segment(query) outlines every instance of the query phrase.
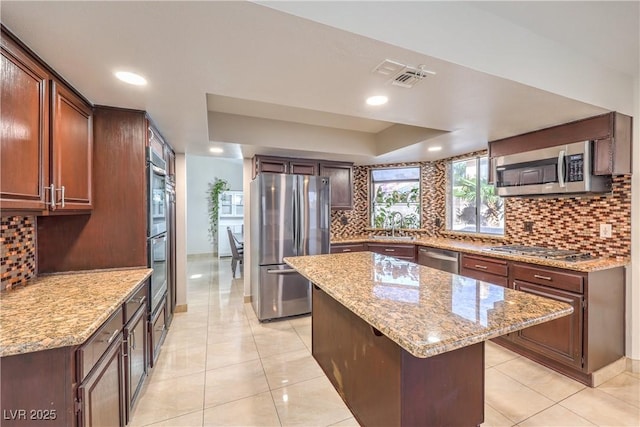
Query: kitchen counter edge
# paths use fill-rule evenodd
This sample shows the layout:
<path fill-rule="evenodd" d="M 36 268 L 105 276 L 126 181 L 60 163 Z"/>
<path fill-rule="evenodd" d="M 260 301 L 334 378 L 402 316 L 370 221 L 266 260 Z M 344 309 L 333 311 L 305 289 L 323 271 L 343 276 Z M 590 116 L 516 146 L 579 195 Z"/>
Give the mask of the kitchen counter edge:
<path fill-rule="evenodd" d="M 0 357 L 4 357 L 82 344 L 93 335 L 106 320 L 116 312 L 139 285 L 150 277 L 152 269 L 140 267 L 60 273 L 39 276 L 31 280 L 28 285 L 0 293 Z"/>

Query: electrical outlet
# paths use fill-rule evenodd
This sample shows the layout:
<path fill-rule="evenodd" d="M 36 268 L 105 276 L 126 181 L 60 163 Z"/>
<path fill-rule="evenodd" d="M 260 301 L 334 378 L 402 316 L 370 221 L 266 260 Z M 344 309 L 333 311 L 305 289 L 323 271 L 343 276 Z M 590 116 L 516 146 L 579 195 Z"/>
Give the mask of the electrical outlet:
<path fill-rule="evenodd" d="M 612 236 L 612 225 L 610 224 L 609 224 L 604 223 L 600 224 L 600 237 L 603 238 L 611 238 Z"/>
<path fill-rule="evenodd" d="M 527 232 L 533 232 L 534 221 L 525 221 L 524 224 L 524 231 Z"/>

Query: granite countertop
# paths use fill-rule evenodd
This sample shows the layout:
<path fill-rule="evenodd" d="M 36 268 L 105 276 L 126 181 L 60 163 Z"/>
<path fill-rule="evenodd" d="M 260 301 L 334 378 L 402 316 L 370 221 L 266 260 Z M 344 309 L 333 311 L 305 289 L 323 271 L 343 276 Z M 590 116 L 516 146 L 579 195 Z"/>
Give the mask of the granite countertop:
<path fill-rule="evenodd" d="M 425 358 L 483 341 L 570 314 L 574 310 L 567 304 L 452 274 L 395 258 L 369 252 L 347 253 L 285 258 L 285 262 L 315 284 L 333 298 L 416 357 Z"/>
<path fill-rule="evenodd" d="M 335 239 L 330 240 L 332 244 L 364 243 L 383 243 L 398 244 L 400 243 L 427 246 L 506 260 L 523 262 L 537 265 L 555 267 L 574 271 L 585 272 L 604 270 L 611 268 L 627 266 L 631 261 L 627 258 L 600 258 L 589 260 L 574 262 L 549 259 L 513 254 L 499 254 L 486 251 L 489 247 L 501 246 L 498 244 L 466 241 L 455 239 L 428 237 L 420 237 L 410 240 L 400 238 L 396 239 L 391 238 L 377 239 L 366 236 L 354 237 Z"/>
<path fill-rule="evenodd" d="M 139 284 L 151 275 L 152 270 L 147 268 L 102 270 L 63 274 L 41 275 L 25 286 L 0 294 L 0 357 L 82 344 L 121 306 Z"/>

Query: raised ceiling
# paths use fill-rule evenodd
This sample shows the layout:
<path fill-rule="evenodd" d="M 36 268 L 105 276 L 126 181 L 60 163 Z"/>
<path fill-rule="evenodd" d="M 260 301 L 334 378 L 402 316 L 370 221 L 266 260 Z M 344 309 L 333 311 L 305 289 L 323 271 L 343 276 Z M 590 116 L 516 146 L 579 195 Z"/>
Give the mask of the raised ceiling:
<path fill-rule="evenodd" d="M 207 156 L 210 145 L 224 146 L 227 156 L 250 156 L 257 153 L 333 158 L 368 163 L 440 158 L 485 148 L 488 141 L 616 109 L 631 114 L 626 96 L 599 96 L 609 84 L 614 95 L 638 74 L 638 2 L 572 2 L 572 8 L 558 2 L 519 2 L 520 6 L 498 2 L 335 2 L 330 9 L 321 2 L 280 2 L 261 4 L 240 2 L 59 2 L 3 1 L 1 21 L 93 103 L 147 110 L 177 151 Z M 415 66 L 422 64 L 436 72 L 410 89 L 390 85 L 387 78 L 371 72 L 384 58 Z M 596 63 L 604 84 L 593 90 L 589 73 L 570 75 L 581 62 L 575 58 L 549 65 L 546 53 L 535 49 L 550 41 Z M 509 56 L 498 46 L 482 44 L 489 24 L 507 40 L 512 33 L 532 43 Z M 599 42 L 581 44 L 580 33 L 587 30 L 571 20 L 578 16 L 600 18 Z M 113 78 L 113 71 L 124 68 L 141 73 L 150 81 L 148 87 L 128 87 Z M 549 76 L 530 79 L 522 71 L 538 69 L 537 52 L 549 68 Z M 387 105 L 373 108 L 365 105 L 364 99 L 371 94 L 386 94 L 391 99 Z M 434 18 L 447 25 L 443 15 L 469 32 L 465 36 L 459 28 L 440 28 L 437 37 L 420 31 L 435 31 Z M 462 56 L 461 44 L 449 53 L 444 49 L 466 41 L 465 50 L 478 53 Z M 474 37 L 472 24 L 479 15 L 486 18 Z M 430 25 L 407 28 L 399 22 L 413 23 L 420 18 Z M 435 154 L 426 149 L 436 144 L 444 148 Z M 618 43 L 610 49 L 600 39 Z M 373 20 L 386 14 L 385 23 Z M 555 10 L 554 19 L 543 19 Z M 624 60 L 611 60 L 625 54 Z"/>

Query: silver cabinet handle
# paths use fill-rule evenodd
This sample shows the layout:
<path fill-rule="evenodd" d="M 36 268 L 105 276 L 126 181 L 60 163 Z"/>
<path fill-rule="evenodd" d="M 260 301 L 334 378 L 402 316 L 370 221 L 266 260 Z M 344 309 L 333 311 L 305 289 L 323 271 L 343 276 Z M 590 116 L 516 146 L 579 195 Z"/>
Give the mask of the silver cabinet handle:
<path fill-rule="evenodd" d="M 65 207 L 65 186 L 62 186 L 56 191 L 60 191 L 61 195 L 60 207 L 63 208 Z"/>
<path fill-rule="evenodd" d="M 267 274 L 288 274 L 294 273 L 298 272 L 294 269 L 286 269 L 284 270 L 267 270 Z"/>
<path fill-rule="evenodd" d="M 485 270 L 489 268 L 486 266 L 476 264 L 475 267 L 481 269 Z"/>
<path fill-rule="evenodd" d="M 385 248 L 385 250 L 384 248 L 385 252 L 395 252 L 395 249 L 393 249 Z"/>
<path fill-rule="evenodd" d="M 145 296 L 141 296 L 143 297 L 139 297 L 137 301 L 137 304 L 143 304 L 146 298 Z"/>
<path fill-rule="evenodd" d="M 350 252 L 353 250 L 346 248 L 341 250 L 343 251 L 341 252 Z"/>
<path fill-rule="evenodd" d="M 113 334 L 111 336 L 107 341 L 108 345 L 109 344 L 116 338 L 119 333 L 119 330 L 115 330 Z"/>
<path fill-rule="evenodd" d="M 135 330 L 132 330 L 131 333 L 131 337 L 130 346 L 132 350 L 135 350 L 136 348 L 136 343 Z"/>
<path fill-rule="evenodd" d="M 543 276 L 535 274 L 534 273 L 534 277 L 540 279 L 551 281 L 552 279 L 551 277 L 547 276 Z"/>
<path fill-rule="evenodd" d="M 53 182 L 49 187 L 45 187 L 45 189 L 49 190 L 50 194 L 50 201 L 49 203 L 51 211 L 56 209 L 55 194 L 55 186 Z"/>

